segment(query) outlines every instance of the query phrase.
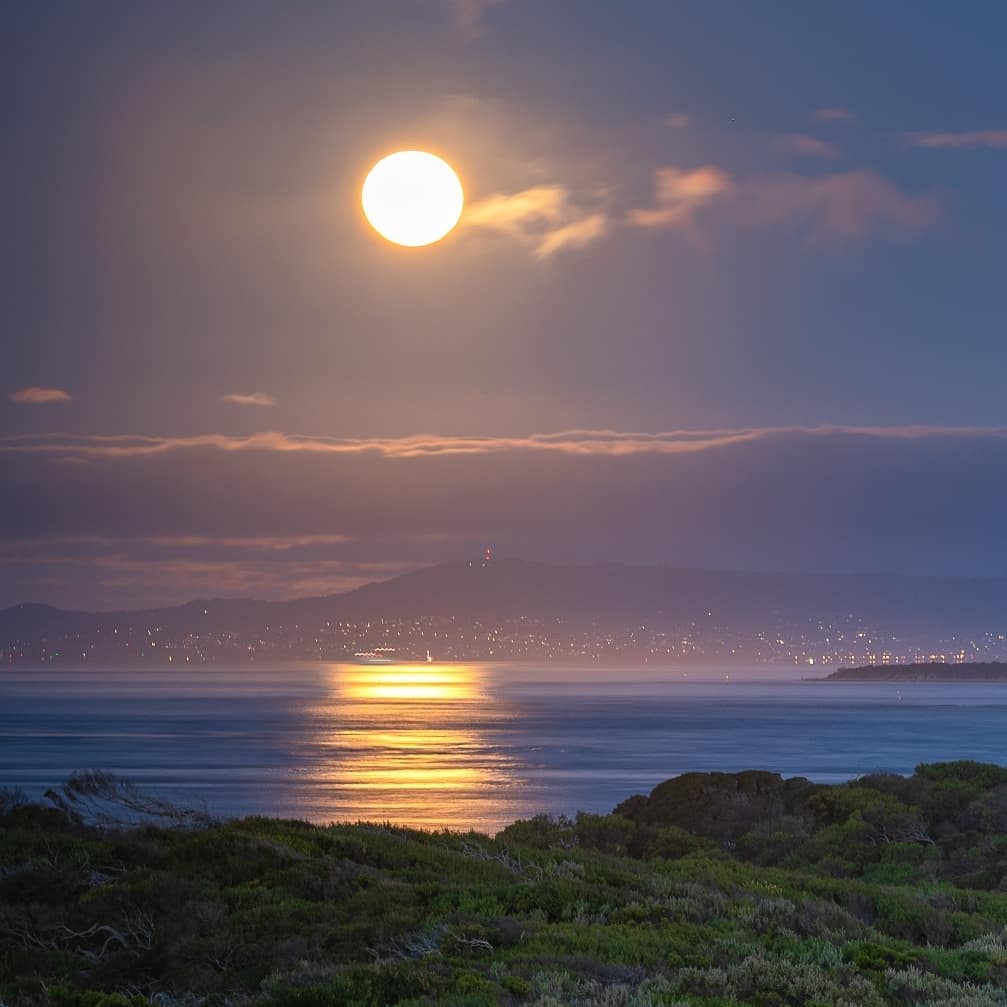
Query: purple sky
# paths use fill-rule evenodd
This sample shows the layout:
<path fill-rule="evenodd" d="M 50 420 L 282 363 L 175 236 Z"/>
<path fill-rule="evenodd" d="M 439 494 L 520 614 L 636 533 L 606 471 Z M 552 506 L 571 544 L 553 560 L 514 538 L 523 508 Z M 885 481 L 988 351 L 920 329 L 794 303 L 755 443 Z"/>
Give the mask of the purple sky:
<path fill-rule="evenodd" d="M 494 545 L 499 553 L 557 560 L 621 560 L 760 569 L 1007 573 L 1000 503 L 1007 489 L 1004 424 L 1007 117 L 1006 8 L 980 1 L 965 15 L 943 4 L 755 5 L 739 2 L 620 5 L 601 0 L 407 0 L 387 2 L 126 5 L 100 2 L 23 5 L 6 17 L 2 63 L 8 110 L 2 277 L 5 329 L 0 410 L 0 605 L 27 599 L 101 608 L 233 593 L 276 597 L 333 590 Z M 468 198 L 460 227 L 438 246 L 411 251 L 386 244 L 361 219 L 358 190 L 369 166 L 392 149 L 433 149 L 458 169 Z"/>

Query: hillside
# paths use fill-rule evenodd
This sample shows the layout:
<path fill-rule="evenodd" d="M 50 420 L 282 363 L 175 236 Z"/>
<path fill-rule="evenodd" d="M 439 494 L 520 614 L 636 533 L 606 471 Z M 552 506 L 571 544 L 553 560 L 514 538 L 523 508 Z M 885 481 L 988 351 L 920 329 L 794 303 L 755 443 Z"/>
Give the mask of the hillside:
<path fill-rule="evenodd" d="M 91 613 L 61 610 L 42 605 L 18 605 L 0 612 L 0 644 L 31 637 L 83 634 L 126 624 L 163 627 L 167 632 L 250 632 L 266 625 L 313 625 L 332 619 L 443 617 L 486 619 L 523 616 L 613 623 L 661 618 L 678 621 L 714 619 L 720 624 L 737 628 L 763 627 L 770 622 L 799 622 L 855 616 L 897 632 L 911 632 L 923 627 L 934 632 L 971 632 L 1007 624 L 1007 579 L 970 579 L 859 575 L 772 574 L 607 564 L 595 565 L 556 565 L 518 560 L 495 560 L 489 563 L 451 563 L 429 567 L 345 593 L 286 601 L 219 599 L 194 601 L 180 606 L 124 612 Z"/>

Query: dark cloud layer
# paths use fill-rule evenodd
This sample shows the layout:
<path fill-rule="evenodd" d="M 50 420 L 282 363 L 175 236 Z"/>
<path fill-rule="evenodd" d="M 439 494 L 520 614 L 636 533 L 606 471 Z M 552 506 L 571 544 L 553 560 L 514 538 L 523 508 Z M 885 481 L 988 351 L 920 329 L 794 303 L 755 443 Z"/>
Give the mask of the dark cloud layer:
<path fill-rule="evenodd" d="M 640 562 L 763 569 L 895 570 L 958 573 L 1003 573 L 1007 544 L 1001 504 L 1007 467 L 1007 430 L 831 427 L 645 434 L 579 431 L 525 438 L 420 437 L 359 442 L 269 434 L 250 437 L 167 438 L 25 437 L 0 440 L 0 546 L 6 571 L 3 604 L 28 598 L 96 606 L 170 601 L 210 593 L 276 597 L 338 590 L 428 562 L 465 556 L 491 542 L 499 553 L 566 561 L 623 559 Z"/>

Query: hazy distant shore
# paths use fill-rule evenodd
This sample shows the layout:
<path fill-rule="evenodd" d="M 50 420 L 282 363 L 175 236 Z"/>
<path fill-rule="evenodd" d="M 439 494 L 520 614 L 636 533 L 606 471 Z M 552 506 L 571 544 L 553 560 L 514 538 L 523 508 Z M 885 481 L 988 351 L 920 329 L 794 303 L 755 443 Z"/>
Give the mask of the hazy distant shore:
<path fill-rule="evenodd" d="M 826 682 L 998 682 L 1007 682 L 1007 663 L 997 662 L 950 664 L 932 662 L 900 665 L 868 666 L 849 668 L 840 668 L 828 676 L 807 680 Z"/>

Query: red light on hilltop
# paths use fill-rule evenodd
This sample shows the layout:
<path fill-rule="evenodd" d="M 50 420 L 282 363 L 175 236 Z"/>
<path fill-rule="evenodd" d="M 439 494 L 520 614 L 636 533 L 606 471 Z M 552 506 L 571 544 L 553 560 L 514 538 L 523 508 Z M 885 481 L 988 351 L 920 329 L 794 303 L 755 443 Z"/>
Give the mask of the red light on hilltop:
<path fill-rule="evenodd" d="M 489 563 L 492 559 L 492 551 L 491 547 L 486 547 L 484 555 L 484 563 Z"/>

